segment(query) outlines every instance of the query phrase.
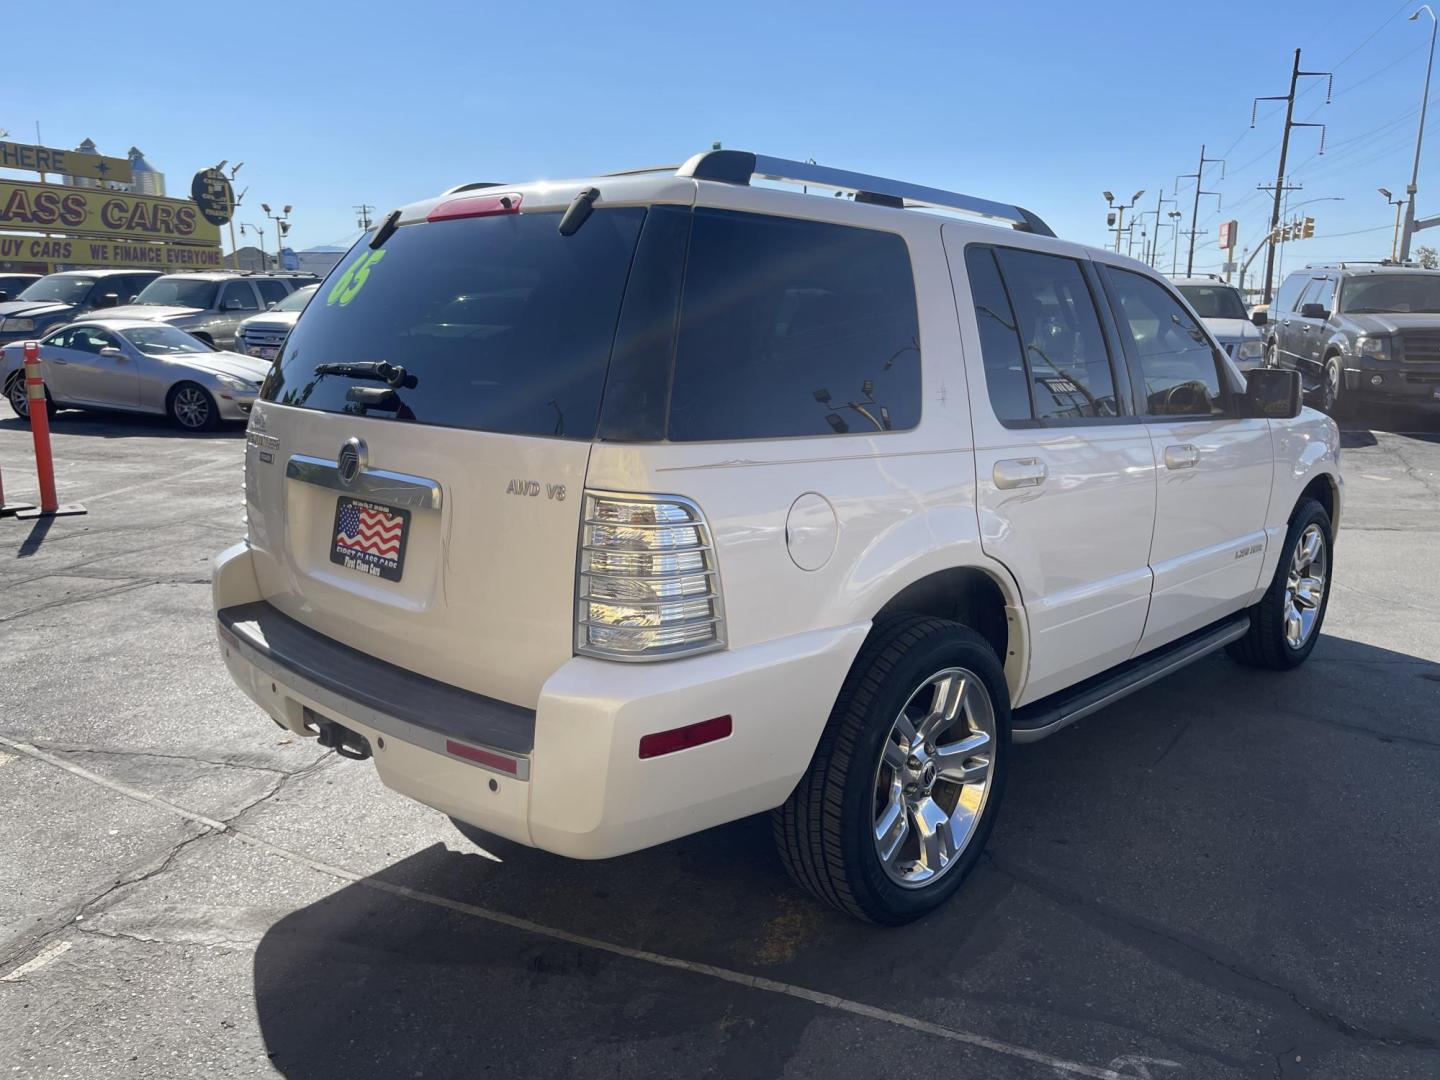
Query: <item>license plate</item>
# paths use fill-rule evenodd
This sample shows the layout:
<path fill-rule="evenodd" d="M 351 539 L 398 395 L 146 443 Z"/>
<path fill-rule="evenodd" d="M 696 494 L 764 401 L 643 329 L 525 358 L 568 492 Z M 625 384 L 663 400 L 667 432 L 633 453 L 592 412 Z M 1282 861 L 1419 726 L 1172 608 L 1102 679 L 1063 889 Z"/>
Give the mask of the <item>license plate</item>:
<path fill-rule="evenodd" d="M 274 360 L 280 350 L 275 347 L 265 346 L 261 346 L 254 349 L 254 353 L 260 358 L 266 360 Z"/>
<path fill-rule="evenodd" d="M 337 498 L 335 519 L 330 556 L 332 562 L 361 573 L 393 581 L 401 580 L 410 516 L 410 510 L 394 508 L 347 496 Z"/>

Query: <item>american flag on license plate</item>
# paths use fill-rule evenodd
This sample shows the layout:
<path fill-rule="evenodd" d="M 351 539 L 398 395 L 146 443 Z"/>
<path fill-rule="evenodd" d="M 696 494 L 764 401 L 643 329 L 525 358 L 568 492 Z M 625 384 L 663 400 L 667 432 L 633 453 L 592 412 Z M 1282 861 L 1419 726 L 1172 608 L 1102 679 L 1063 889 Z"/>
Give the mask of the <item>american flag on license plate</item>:
<path fill-rule="evenodd" d="M 397 559 L 405 520 L 398 514 L 392 514 L 382 510 L 349 504 L 342 507 L 338 516 L 336 546 L 388 559 Z"/>

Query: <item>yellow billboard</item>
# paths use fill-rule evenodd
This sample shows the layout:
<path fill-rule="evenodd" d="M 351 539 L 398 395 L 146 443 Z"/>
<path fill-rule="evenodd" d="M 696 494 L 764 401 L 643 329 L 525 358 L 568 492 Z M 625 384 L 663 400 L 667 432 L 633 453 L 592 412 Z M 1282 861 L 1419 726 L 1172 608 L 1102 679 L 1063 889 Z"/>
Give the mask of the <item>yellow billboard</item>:
<path fill-rule="evenodd" d="M 193 201 L 118 193 L 100 189 L 0 180 L 0 230 L 94 235 L 108 238 L 219 245 L 219 228 L 204 219 Z"/>
<path fill-rule="evenodd" d="M 167 272 L 185 269 L 225 269 L 225 263 L 219 247 L 155 243 L 125 240 L 99 240 L 30 236 L 0 236 L 0 260 L 21 263 L 44 263 L 51 267 L 65 265 L 153 269 Z"/>
<path fill-rule="evenodd" d="M 129 160 L 76 151 L 66 151 L 28 144 L 0 140 L 0 167 L 42 173 L 54 173 L 97 180 L 130 184 L 133 180 L 133 170 Z"/>

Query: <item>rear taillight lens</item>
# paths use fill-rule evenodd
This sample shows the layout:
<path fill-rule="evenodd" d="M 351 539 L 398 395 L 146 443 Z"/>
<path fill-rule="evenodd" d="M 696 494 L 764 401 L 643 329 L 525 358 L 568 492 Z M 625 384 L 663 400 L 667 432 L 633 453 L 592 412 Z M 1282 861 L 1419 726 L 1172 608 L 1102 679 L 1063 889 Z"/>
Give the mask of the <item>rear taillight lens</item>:
<path fill-rule="evenodd" d="M 577 653 L 614 659 L 639 660 L 671 658 L 724 646 L 724 624 L 717 567 L 709 529 L 697 505 L 678 497 L 586 492 L 577 585 Z"/>

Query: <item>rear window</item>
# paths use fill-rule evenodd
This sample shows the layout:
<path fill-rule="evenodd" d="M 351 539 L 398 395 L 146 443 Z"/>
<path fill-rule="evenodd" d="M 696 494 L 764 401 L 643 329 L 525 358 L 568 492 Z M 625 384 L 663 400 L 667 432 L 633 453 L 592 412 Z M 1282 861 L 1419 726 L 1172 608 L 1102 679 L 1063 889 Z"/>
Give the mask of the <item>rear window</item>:
<path fill-rule="evenodd" d="M 913 275 L 907 247 L 897 234 L 848 226 L 700 208 L 694 216 L 680 310 L 667 436 L 674 441 L 723 440 L 877 432 L 913 428 L 920 419 L 920 345 Z"/>
<path fill-rule="evenodd" d="M 606 369 L 631 259 L 645 211 L 642 207 L 598 209 L 571 237 L 558 234 L 559 213 L 514 214 L 402 226 L 374 252 L 362 240 L 338 265 L 306 309 L 262 393 L 266 399 L 326 411 L 506 433 L 588 439 L 594 436 Z M 380 363 L 405 367 L 405 382 L 388 393 L 380 378 L 316 372 L 317 365 Z"/>

